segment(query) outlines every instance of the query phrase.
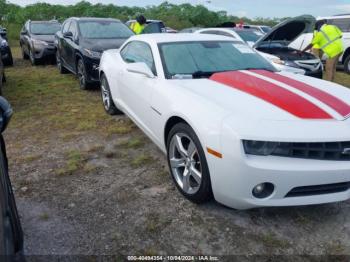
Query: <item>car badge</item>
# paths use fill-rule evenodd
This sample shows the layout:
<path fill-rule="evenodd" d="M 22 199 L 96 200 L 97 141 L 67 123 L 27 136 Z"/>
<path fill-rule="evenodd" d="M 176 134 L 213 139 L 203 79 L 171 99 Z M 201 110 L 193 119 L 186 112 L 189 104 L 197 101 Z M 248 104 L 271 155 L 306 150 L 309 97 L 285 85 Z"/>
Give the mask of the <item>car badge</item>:
<path fill-rule="evenodd" d="M 344 155 L 350 155 L 350 148 L 344 148 L 343 152 L 341 153 Z"/>

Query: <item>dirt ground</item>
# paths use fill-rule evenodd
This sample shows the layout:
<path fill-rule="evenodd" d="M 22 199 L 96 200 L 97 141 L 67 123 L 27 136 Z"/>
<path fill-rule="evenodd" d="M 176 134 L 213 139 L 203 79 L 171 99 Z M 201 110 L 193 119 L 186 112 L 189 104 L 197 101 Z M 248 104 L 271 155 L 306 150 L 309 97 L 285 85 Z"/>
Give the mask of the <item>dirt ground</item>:
<path fill-rule="evenodd" d="M 7 69 L 8 82 L 3 93 L 13 105 L 15 113 L 11 123 L 5 134 L 10 164 L 10 173 L 14 188 L 25 237 L 25 251 L 27 255 L 112 255 L 117 260 L 123 255 L 166 255 L 243 255 L 239 260 L 245 260 L 251 255 L 350 255 L 350 202 L 316 206 L 285 208 L 266 208 L 247 211 L 238 211 L 227 208 L 215 202 L 199 206 L 185 200 L 175 188 L 168 172 L 165 157 L 149 139 L 124 116 L 111 117 L 104 113 L 98 90 L 80 91 L 76 79 L 71 75 L 60 75 L 53 65 L 31 67 L 28 61 L 20 60 L 19 49 L 14 48 L 15 67 Z M 345 79 L 343 73 L 337 78 Z M 316 257 L 307 257 L 312 261 Z"/>

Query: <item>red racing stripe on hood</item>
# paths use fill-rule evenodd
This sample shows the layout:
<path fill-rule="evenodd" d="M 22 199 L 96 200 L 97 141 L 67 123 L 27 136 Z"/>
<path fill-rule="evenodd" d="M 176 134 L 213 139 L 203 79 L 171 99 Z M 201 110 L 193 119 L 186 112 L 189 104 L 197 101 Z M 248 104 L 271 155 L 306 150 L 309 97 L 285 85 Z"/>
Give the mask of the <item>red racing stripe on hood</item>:
<path fill-rule="evenodd" d="M 350 106 L 343 101 L 332 95 L 324 91 L 304 83 L 294 79 L 278 74 L 270 72 L 263 70 L 252 70 L 252 72 L 259 74 L 263 76 L 268 77 L 274 80 L 281 82 L 301 91 L 317 99 L 333 109 L 344 117 L 348 116 L 350 113 Z"/>
<path fill-rule="evenodd" d="M 238 71 L 231 71 L 229 72 L 215 73 L 209 78 L 211 80 L 252 95 L 278 107 L 300 118 L 307 119 L 334 119 L 329 114 L 314 104 L 302 97 L 288 90 L 264 80 Z"/>

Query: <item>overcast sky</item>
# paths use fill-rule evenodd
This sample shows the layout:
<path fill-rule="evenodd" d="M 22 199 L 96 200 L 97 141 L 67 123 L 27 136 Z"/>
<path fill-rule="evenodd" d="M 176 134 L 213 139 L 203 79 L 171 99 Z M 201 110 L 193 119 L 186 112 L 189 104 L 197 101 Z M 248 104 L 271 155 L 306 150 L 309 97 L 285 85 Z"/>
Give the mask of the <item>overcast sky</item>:
<path fill-rule="evenodd" d="M 178 4 L 180 3 L 203 4 L 213 11 L 224 10 L 231 14 L 241 16 L 255 17 L 259 16 L 264 17 L 277 17 L 294 16 L 304 14 L 311 14 L 315 16 L 324 16 L 342 13 L 350 13 L 350 0 L 194 0 L 190 1 L 182 0 L 168 0 L 168 2 Z M 89 2 L 94 3 L 114 4 L 118 5 L 137 6 L 157 5 L 163 2 L 162 0 L 93 0 L 89 0 Z M 64 5 L 75 4 L 81 0 L 7 0 L 10 2 L 18 4 L 23 6 L 39 2 L 43 2 L 53 4 L 66 4 Z"/>

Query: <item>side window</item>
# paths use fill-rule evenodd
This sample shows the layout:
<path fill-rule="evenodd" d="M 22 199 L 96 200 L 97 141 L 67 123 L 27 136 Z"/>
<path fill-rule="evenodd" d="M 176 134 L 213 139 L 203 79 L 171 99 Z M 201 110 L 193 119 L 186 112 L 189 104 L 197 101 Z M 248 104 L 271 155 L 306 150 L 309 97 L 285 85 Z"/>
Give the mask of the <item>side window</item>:
<path fill-rule="evenodd" d="M 344 32 L 350 32 L 350 18 L 343 18 L 341 19 L 332 19 L 328 20 L 328 24 L 334 25 L 338 27 L 339 27 L 340 30 Z"/>
<path fill-rule="evenodd" d="M 70 21 L 66 21 L 62 27 L 62 33 L 65 33 L 69 31 L 69 27 L 71 22 Z"/>
<path fill-rule="evenodd" d="M 151 49 L 149 45 L 143 42 L 139 41 L 133 41 L 126 45 L 121 51 L 121 55 L 124 61 L 127 63 L 143 62 L 151 69 L 155 76 L 156 74 L 157 76 L 153 55 Z"/>
<path fill-rule="evenodd" d="M 68 31 L 72 32 L 73 36 L 73 39 L 77 39 L 78 35 L 77 26 L 75 21 L 72 21 L 71 23 Z"/>

